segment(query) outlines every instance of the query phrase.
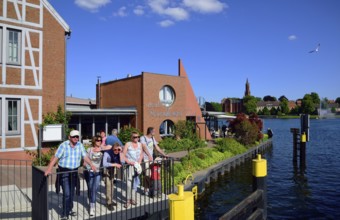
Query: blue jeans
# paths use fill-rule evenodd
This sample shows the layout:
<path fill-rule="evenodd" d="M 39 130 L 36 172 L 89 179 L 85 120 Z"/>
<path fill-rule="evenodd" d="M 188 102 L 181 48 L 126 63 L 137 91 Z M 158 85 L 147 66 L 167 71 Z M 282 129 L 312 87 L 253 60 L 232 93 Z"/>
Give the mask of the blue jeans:
<path fill-rule="evenodd" d="M 89 191 L 88 194 L 90 203 L 95 203 L 96 201 L 96 194 L 100 184 L 101 176 L 100 172 L 91 172 L 85 171 L 89 173 L 89 177 L 87 182 L 88 190 Z"/>
<path fill-rule="evenodd" d="M 77 181 L 77 177 L 78 173 L 76 169 L 75 171 L 69 171 L 65 173 L 60 174 L 61 176 L 61 185 L 63 192 L 63 215 L 66 216 L 70 215 L 71 212 L 73 207 L 73 199 L 75 191 L 75 189 Z"/>

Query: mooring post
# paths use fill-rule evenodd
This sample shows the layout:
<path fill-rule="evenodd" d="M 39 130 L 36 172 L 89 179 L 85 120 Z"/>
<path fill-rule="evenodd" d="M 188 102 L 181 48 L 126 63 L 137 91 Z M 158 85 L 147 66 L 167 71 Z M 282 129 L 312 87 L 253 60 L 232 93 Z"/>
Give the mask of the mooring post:
<path fill-rule="evenodd" d="M 257 190 L 261 190 L 263 191 L 262 198 L 261 202 L 258 208 L 263 210 L 263 219 L 267 219 L 267 187 L 266 183 L 267 171 L 267 161 L 264 159 L 262 159 L 260 154 L 257 154 L 257 158 L 252 160 L 252 164 L 253 170 L 252 175 L 253 173 L 253 189 L 254 193 Z"/>
<path fill-rule="evenodd" d="M 306 135 L 304 131 L 301 136 L 300 143 L 300 167 L 301 169 L 305 169 L 306 165 Z"/>
<path fill-rule="evenodd" d="M 298 139 L 299 129 L 297 128 L 291 128 L 291 133 L 293 133 L 293 164 L 296 164 L 297 162 L 297 154 Z"/>

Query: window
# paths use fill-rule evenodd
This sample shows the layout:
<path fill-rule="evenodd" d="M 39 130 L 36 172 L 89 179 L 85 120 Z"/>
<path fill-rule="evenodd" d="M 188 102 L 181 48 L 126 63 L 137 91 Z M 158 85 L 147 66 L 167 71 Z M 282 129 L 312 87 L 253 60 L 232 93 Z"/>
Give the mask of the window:
<path fill-rule="evenodd" d="M 160 126 L 159 131 L 160 135 L 163 139 L 163 137 L 173 136 L 174 129 L 174 125 L 173 121 L 169 120 L 165 120 L 165 122 L 164 120 Z"/>
<path fill-rule="evenodd" d="M 2 63 L 2 29 L 0 26 L 0 63 Z"/>
<path fill-rule="evenodd" d="M 6 120 L 7 118 L 6 125 L 6 133 L 9 134 L 20 134 L 20 100 L 12 99 L 7 99 L 6 102 Z"/>
<path fill-rule="evenodd" d="M 168 107 L 172 105 L 175 99 L 175 93 L 172 87 L 168 86 L 163 86 L 159 92 L 159 97 L 160 101 L 164 106 Z"/>
<path fill-rule="evenodd" d="M 8 29 L 7 32 L 7 63 L 12 64 L 20 64 L 21 45 L 21 32 L 16 30 Z"/>

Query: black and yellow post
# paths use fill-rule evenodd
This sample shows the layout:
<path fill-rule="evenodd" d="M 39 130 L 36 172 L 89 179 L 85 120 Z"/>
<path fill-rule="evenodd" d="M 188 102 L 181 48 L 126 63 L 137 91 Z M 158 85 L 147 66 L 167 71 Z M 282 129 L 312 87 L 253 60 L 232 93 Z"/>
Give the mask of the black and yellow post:
<path fill-rule="evenodd" d="M 292 134 L 293 132 L 293 164 L 296 165 L 297 165 L 298 148 L 298 140 L 299 132 L 300 132 L 298 128 L 291 128 L 290 130 Z"/>
<path fill-rule="evenodd" d="M 306 134 L 304 133 L 301 134 L 300 143 L 300 167 L 301 169 L 305 169 L 306 167 Z"/>
<path fill-rule="evenodd" d="M 263 159 L 262 159 L 260 154 L 257 154 L 257 158 L 252 160 L 252 164 L 253 170 L 252 175 L 253 173 L 253 189 L 254 193 L 257 190 L 263 190 L 262 197 L 260 204 L 258 208 L 262 209 L 263 215 L 263 219 L 267 219 L 267 186 L 266 182 L 267 174 L 267 160 Z"/>

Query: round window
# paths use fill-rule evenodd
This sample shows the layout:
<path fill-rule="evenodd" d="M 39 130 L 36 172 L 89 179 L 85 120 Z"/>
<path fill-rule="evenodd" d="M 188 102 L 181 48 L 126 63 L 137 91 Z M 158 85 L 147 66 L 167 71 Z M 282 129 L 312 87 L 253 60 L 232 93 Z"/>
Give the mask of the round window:
<path fill-rule="evenodd" d="M 159 92 L 159 97 L 160 101 L 164 106 L 168 107 L 172 105 L 175 99 L 175 93 L 172 87 L 168 86 L 163 86 Z"/>

